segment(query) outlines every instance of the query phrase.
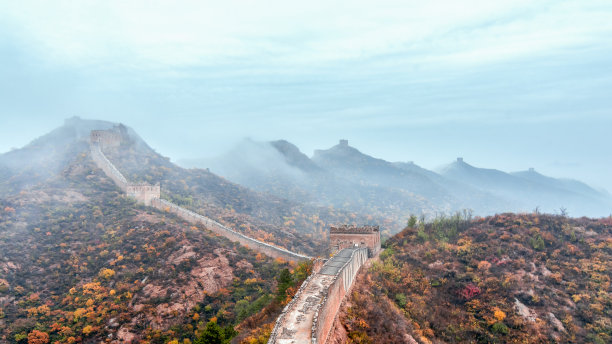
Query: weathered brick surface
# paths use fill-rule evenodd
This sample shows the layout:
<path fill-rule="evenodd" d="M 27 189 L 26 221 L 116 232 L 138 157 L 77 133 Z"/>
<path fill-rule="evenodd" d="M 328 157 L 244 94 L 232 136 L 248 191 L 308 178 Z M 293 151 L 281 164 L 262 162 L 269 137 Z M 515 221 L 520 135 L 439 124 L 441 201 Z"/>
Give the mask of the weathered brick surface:
<path fill-rule="evenodd" d="M 325 343 L 333 326 L 334 320 L 344 297 L 349 292 L 354 279 L 360 268 L 368 258 L 368 250 L 364 248 L 351 248 L 338 253 L 346 257 L 348 252 L 348 258 L 339 260 L 344 262 L 340 267 L 334 258 L 328 260 L 319 272 L 314 272 L 302 285 L 293 299 L 285 308 L 278 318 L 268 343 L 273 344 L 308 344 Z"/>
<path fill-rule="evenodd" d="M 362 247 L 368 247 L 370 258 L 379 252 L 381 247 L 379 226 L 364 226 L 360 227 L 354 226 L 339 226 L 330 228 L 330 247 L 334 253 L 345 248 Z"/>

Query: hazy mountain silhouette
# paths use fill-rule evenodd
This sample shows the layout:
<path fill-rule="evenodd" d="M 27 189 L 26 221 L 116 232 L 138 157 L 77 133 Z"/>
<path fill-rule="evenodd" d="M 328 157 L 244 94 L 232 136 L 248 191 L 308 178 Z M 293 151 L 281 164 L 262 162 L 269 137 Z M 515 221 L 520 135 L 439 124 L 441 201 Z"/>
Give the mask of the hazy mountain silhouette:
<path fill-rule="evenodd" d="M 256 142 L 252 140 L 245 140 L 222 156 L 212 159 L 182 162 L 191 166 L 209 167 L 216 173 L 247 187 L 289 199 L 306 201 L 321 205 L 331 205 L 349 210 L 381 213 L 398 221 L 410 213 L 422 213 L 449 212 L 464 209 L 472 209 L 478 214 L 489 214 L 508 211 L 531 211 L 538 207 L 542 210 L 552 212 L 565 208 L 574 215 L 604 216 L 612 209 L 609 195 L 598 191 L 581 182 L 550 178 L 531 171 L 512 174 L 493 169 L 476 168 L 460 160 L 449 164 L 438 173 L 423 168 L 412 162 L 390 162 L 367 155 L 352 147 L 344 140 L 329 149 L 316 150 L 311 160 L 294 145 L 284 140 L 269 142 Z"/>
<path fill-rule="evenodd" d="M 331 206 L 368 215 L 383 214 L 393 222 L 392 229 L 400 229 L 404 222 L 406 213 L 418 213 L 423 209 L 433 209 L 433 205 L 421 197 L 417 197 L 405 190 L 355 181 L 319 166 L 304 154 L 294 145 L 284 140 L 269 142 L 258 142 L 248 139 L 241 142 L 227 153 L 217 158 L 186 161 L 181 162 L 185 166 L 209 167 L 211 171 L 237 183 L 258 191 L 264 192 L 296 202 L 304 202 L 317 206 Z"/>
<path fill-rule="evenodd" d="M 509 200 L 513 205 L 510 211 L 530 211 L 538 208 L 543 211 L 550 212 L 568 211 L 574 215 L 603 216 L 609 213 L 612 208 L 612 202 L 608 194 L 597 191 L 583 183 L 577 181 L 553 178 L 541 175 L 533 170 L 512 173 L 508 173 L 494 169 L 477 168 L 460 159 L 440 169 L 440 174 L 448 179 L 467 184 L 478 189 L 489 192 L 499 197 Z"/>

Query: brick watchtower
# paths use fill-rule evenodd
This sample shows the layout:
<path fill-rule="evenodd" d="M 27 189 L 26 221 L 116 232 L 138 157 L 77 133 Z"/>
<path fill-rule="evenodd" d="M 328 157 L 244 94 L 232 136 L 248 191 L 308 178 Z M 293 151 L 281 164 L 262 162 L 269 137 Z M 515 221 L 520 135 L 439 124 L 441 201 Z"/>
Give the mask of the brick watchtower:
<path fill-rule="evenodd" d="M 370 257 L 372 257 L 380 251 L 381 247 L 379 226 L 364 226 L 360 227 L 354 226 L 343 225 L 339 226 L 330 226 L 330 248 L 333 253 L 345 248 L 358 247 L 367 247 Z"/>

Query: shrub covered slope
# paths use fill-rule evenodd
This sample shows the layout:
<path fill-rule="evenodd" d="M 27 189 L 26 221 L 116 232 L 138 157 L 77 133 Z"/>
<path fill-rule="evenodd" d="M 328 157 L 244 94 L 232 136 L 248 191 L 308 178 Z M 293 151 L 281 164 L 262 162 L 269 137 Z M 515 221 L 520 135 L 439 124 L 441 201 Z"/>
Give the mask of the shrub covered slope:
<path fill-rule="evenodd" d="M 360 277 L 341 317 L 341 325 L 348 333 L 347 341 L 354 343 L 454 342 L 495 343 L 591 342 L 609 344 L 612 340 L 612 298 L 610 292 L 612 264 L 612 220 L 608 218 L 597 220 L 584 218 L 573 219 L 562 216 L 534 214 L 503 214 L 491 217 L 471 219 L 460 215 L 450 218 L 439 218 L 428 224 L 419 223 L 413 218 L 409 227 L 386 242 L 386 248 L 369 270 Z"/>

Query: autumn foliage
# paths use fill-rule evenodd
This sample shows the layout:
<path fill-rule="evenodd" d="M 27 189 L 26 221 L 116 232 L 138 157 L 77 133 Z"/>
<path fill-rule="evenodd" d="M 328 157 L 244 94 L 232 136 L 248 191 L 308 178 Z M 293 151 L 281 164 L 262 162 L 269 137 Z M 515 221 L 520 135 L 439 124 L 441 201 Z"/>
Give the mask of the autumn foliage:
<path fill-rule="evenodd" d="M 34 330 L 28 334 L 27 339 L 28 340 L 28 344 L 44 344 L 49 343 L 49 336 L 47 333 L 36 330 Z"/>
<path fill-rule="evenodd" d="M 348 343 L 399 343 L 407 341 L 408 336 L 419 342 L 519 342 L 523 343 L 568 342 L 612 343 L 612 300 L 609 296 L 612 266 L 612 227 L 607 219 L 571 219 L 564 216 L 537 214 L 502 214 L 496 216 L 472 219 L 468 216 L 447 217 L 427 223 L 417 223 L 388 240 L 378 262 L 374 262 L 368 272 L 358 278 L 355 288 L 341 317 L 341 324 L 347 329 Z"/>

